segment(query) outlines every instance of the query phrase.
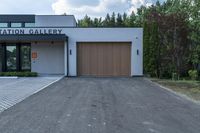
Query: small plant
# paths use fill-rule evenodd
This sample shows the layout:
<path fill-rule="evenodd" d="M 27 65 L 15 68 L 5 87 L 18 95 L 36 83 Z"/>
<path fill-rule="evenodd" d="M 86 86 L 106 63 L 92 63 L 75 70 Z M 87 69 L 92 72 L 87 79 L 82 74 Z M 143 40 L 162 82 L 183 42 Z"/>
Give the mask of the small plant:
<path fill-rule="evenodd" d="M 188 71 L 189 77 L 193 80 L 197 80 L 198 78 L 198 71 L 196 70 L 190 70 Z"/>
<path fill-rule="evenodd" d="M 0 72 L 0 76 L 11 76 L 24 77 L 36 77 L 39 75 L 35 72 Z"/>
<path fill-rule="evenodd" d="M 172 80 L 175 81 L 179 80 L 179 77 L 177 73 L 172 73 Z"/>

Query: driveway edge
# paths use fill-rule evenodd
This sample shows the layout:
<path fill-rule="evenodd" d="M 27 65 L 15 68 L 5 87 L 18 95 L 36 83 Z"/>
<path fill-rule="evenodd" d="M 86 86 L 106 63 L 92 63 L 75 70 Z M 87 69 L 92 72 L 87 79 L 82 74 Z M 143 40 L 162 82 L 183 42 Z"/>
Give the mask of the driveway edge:
<path fill-rule="evenodd" d="M 52 82 L 47 85 L 46 85 L 43 87 L 39 89 L 32 94 L 33 95 L 37 93 L 51 85 L 59 81 L 65 77 L 63 76 L 58 79 Z M 31 96 L 31 95 L 30 94 L 30 96 Z M 28 98 L 28 97 L 27 96 L 27 98 Z"/>
<path fill-rule="evenodd" d="M 20 77 L 10 76 L 0 76 L 0 79 L 18 79 Z"/>
<path fill-rule="evenodd" d="M 156 85 L 157 86 L 158 86 L 163 89 L 168 91 L 169 92 L 174 94 L 182 98 L 194 103 L 200 105 L 200 102 L 197 101 L 187 96 L 187 95 L 176 92 L 169 88 L 161 85 L 155 82 L 154 82 L 147 78 L 143 78 L 146 80 Z"/>

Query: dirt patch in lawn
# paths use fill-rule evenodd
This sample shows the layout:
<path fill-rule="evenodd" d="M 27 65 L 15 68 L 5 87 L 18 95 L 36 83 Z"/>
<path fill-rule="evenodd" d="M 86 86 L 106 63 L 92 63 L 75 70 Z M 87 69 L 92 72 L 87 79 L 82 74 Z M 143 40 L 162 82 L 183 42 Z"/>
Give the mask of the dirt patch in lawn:
<path fill-rule="evenodd" d="M 194 100 L 199 101 L 200 103 L 200 81 L 193 81 L 183 80 L 175 81 L 163 79 L 151 79 L 151 81 L 155 82 L 172 90 L 185 95 L 193 99 Z"/>

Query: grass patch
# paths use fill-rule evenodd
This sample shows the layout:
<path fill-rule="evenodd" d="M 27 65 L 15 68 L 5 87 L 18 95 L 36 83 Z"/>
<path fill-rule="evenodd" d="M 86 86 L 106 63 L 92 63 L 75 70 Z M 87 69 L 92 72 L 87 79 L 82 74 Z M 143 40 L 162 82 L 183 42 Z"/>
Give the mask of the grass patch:
<path fill-rule="evenodd" d="M 200 81 L 186 80 L 181 80 L 175 81 L 163 79 L 151 79 L 152 81 L 157 83 L 170 89 L 179 93 L 184 94 L 189 97 L 197 101 L 200 101 Z"/>
<path fill-rule="evenodd" d="M 36 77 L 39 75 L 35 72 L 0 72 L 0 76 L 11 76 L 24 77 Z"/>

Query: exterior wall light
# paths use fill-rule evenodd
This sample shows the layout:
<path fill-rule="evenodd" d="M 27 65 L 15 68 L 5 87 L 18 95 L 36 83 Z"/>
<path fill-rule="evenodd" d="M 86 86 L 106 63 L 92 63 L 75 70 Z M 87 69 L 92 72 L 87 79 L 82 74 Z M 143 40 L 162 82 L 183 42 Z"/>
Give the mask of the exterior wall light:
<path fill-rule="evenodd" d="M 70 48 L 70 55 L 72 55 L 72 50 Z"/>
<path fill-rule="evenodd" d="M 139 50 L 137 48 L 137 55 L 139 55 Z"/>

